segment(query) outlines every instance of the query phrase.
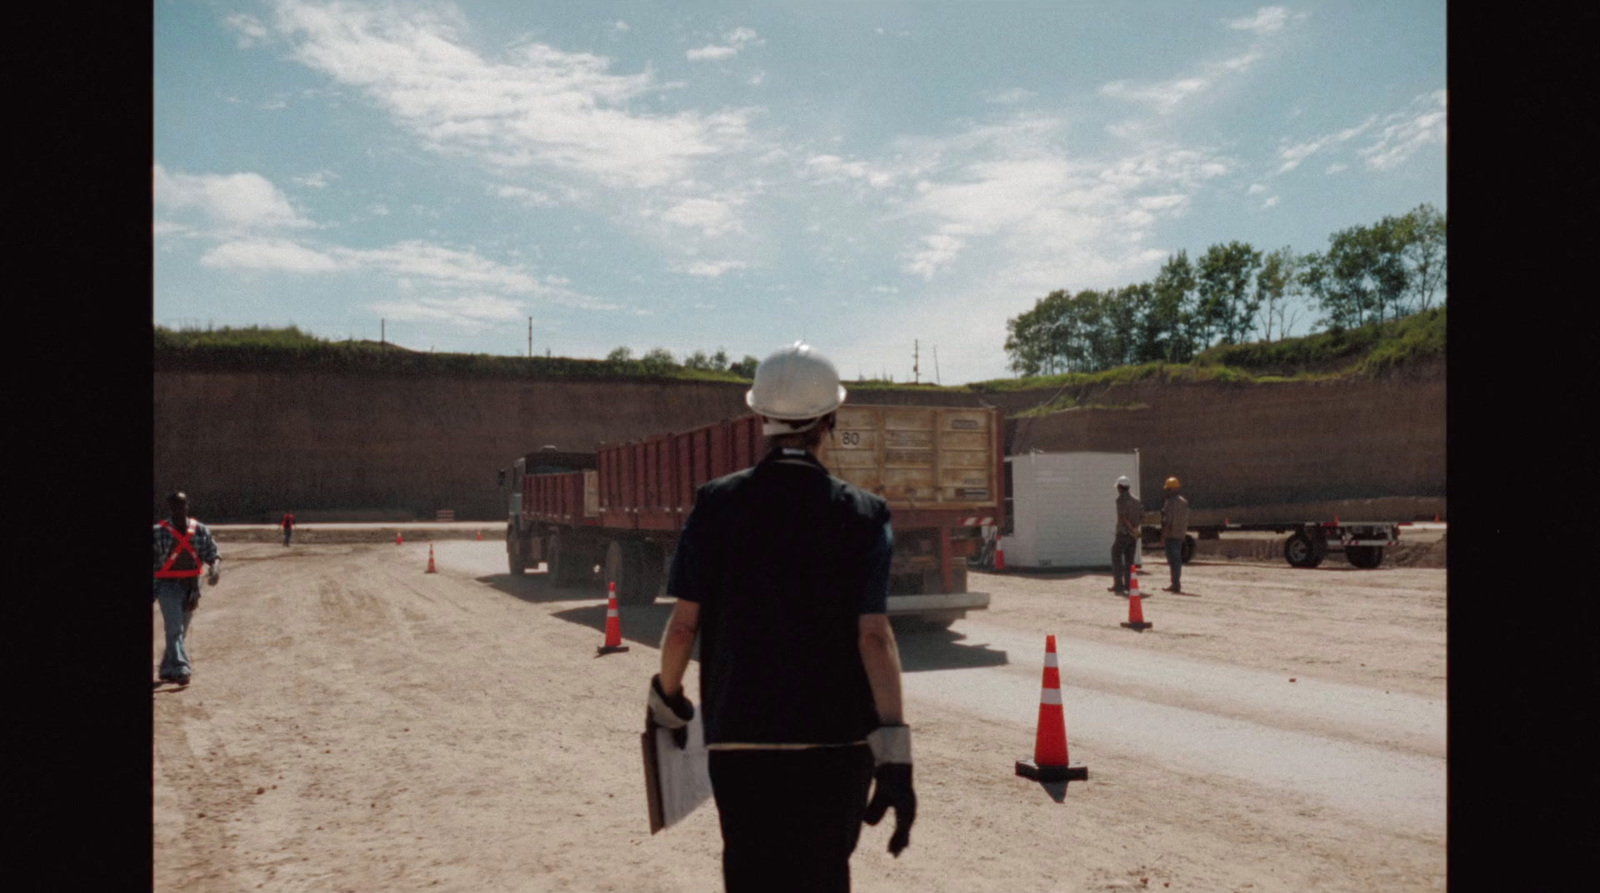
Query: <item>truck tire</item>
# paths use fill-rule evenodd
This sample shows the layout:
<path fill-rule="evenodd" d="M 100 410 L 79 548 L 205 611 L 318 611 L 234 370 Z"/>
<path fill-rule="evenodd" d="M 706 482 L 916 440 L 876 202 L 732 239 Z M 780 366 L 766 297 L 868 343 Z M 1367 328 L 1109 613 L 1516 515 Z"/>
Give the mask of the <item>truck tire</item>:
<path fill-rule="evenodd" d="M 522 541 L 513 530 L 508 529 L 506 537 L 506 547 L 508 558 L 509 573 L 514 576 L 523 576 L 526 571 L 526 563 L 521 545 Z"/>
<path fill-rule="evenodd" d="M 1197 548 L 1196 540 L 1193 535 L 1186 535 L 1181 546 L 1180 557 L 1182 564 L 1186 565 L 1192 562 Z"/>
<path fill-rule="evenodd" d="M 618 604 L 636 606 L 653 604 L 659 582 L 657 569 L 660 564 L 659 554 L 650 562 L 644 543 L 634 540 L 614 540 L 608 545 L 604 565 L 604 576 L 608 589 L 614 585 Z"/>
<path fill-rule="evenodd" d="M 592 571 L 592 564 L 586 550 L 575 548 L 576 544 L 570 536 L 563 536 L 560 530 L 556 530 L 551 533 L 549 540 L 550 552 L 547 561 L 549 578 L 556 587 L 564 587 L 575 586 L 587 581 Z"/>
<path fill-rule="evenodd" d="M 1303 568 L 1314 568 L 1321 564 L 1326 554 L 1326 542 L 1308 535 L 1303 531 L 1298 531 L 1285 541 L 1284 556 L 1291 566 Z"/>
<path fill-rule="evenodd" d="M 1349 546 L 1344 549 L 1347 561 L 1354 567 L 1365 569 L 1373 569 L 1379 567 L 1382 561 L 1383 551 L 1383 546 Z"/>

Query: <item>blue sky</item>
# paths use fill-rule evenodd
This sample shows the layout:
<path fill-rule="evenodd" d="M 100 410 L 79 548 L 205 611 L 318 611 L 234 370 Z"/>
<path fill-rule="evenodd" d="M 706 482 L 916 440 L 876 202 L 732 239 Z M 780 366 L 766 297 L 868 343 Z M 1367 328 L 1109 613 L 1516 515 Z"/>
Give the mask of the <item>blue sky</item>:
<path fill-rule="evenodd" d="M 1446 209 L 1446 12 L 1443 0 L 1312 2 L 908 2 L 612 3 L 462 2 L 344 3 L 159 0 L 154 7 L 154 322 L 166 325 L 296 326 L 323 337 L 387 338 L 411 349 L 517 355 L 535 353 L 597 359 L 619 346 L 762 356 L 801 337 L 834 359 L 842 374 L 912 379 L 913 345 L 920 346 L 920 378 L 951 385 L 1006 376 L 1005 323 L 1052 290 L 1116 287 L 1152 278 L 1168 254 L 1240 239 L 1259 249 L 1323 250 L 1331 233 L 1428 203 Z M 1316 312 L 1303 310 L 1290 334 L 1310 331 Z"/>

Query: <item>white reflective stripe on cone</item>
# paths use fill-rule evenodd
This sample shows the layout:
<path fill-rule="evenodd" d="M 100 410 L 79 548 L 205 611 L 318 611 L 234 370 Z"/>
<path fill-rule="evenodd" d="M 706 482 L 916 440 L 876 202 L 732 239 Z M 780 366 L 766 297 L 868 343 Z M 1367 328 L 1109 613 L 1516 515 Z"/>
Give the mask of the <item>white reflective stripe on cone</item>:
<path fill-rule="evenodd" d="M 1057 652 L 1051 651 L 1046 653 L 1045 658 L 1045 667 L 1059 667 L 1059 662 Z"/>
<path fill-rule="evenodd" d="M 1062 694 L 1059 688 L 1046 688 L 1042 690 L 1041 701 L 1041 705 L 1052 705 L 1059 706 L 1063 704 Z"/>

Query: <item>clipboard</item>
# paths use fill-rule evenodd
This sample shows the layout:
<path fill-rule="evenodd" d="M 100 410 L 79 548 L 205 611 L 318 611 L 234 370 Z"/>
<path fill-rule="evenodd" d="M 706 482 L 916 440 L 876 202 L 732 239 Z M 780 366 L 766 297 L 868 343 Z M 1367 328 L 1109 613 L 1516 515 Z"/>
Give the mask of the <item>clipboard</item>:
<path fill-rule="evenodd" d="M 685 748 L 681 750 L 673 743 L 671 732 L 657 725 L 647 711 L 645 731 L 641 734 L 641 741 L 650 830 L 654 834 L 682 820 L 712 796 L 703 728 L 699 711 L 687 726 L 688 736 Z"/>

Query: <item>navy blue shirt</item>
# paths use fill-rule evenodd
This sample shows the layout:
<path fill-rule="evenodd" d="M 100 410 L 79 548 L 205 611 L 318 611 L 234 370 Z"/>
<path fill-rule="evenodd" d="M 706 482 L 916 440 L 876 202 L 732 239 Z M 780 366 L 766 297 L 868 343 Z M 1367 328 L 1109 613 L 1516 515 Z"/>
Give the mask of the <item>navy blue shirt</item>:
<path fill-rule="evenodd" d="M 884 500 L 833 476 L 807 451 L 776 449 L 755 466 L 702 485 L 676 548 L 668 583 L 668 595 L 700 604 L 700 690 L 707 743 L 846 744 L 862 740 L 879 723 L 858 645 L 860 615 L 885 612 L 893 545 L 889 507 Z"/>

